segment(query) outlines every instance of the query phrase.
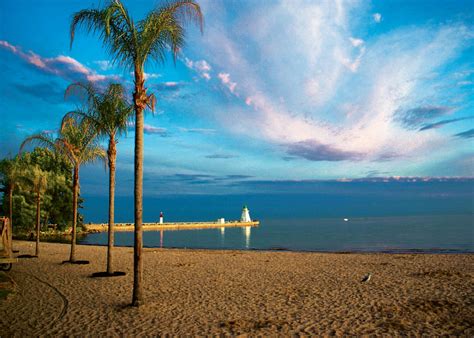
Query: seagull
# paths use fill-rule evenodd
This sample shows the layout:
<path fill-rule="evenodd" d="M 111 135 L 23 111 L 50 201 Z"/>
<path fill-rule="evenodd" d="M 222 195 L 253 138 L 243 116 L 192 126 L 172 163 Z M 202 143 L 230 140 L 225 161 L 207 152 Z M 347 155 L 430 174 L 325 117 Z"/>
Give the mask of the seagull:
<path fill-rule="evenodd" d="M 369 273 L 367 275 L 362 278 L 361 282 L 362 282 L 366 283 L 370 281 L 372 275 L 373 274 Z"/>

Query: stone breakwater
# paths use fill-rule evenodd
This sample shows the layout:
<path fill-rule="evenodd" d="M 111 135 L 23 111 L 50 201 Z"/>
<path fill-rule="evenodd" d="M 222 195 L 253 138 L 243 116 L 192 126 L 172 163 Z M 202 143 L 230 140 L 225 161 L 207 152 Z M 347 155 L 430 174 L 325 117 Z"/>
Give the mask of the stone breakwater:
<path fill-rule="evenodd" d="M 143 230 L 146 231 L 169 230 L 180 230 L 203 229 L 215 228 L 232 227 L 255 227 L 259 225 L 259 221 L 244 222 L 236 221 L 229 221 L 224 223 L 216 222 L 178 222 L 156 223 L 143 223 Z M 98 224 L 85 224 L 84 227 L 87 232 L 104 232 L 108 231 L 108 223 L 100 223 Z M 134 230 L 134 223 L 116 223 L 114 227 L 114 231 L 123 231 L 125 232 Z"/>

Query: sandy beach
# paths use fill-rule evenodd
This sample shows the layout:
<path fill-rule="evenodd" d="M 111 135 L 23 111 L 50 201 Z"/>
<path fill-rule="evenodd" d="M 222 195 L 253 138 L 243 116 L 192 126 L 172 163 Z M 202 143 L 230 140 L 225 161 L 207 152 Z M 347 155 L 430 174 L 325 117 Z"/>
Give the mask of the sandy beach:
<path fill-rule="evenodd" d="M 132 248 L 116 248 L 116 270 L 125 271 L 127 276 L 108 278 L 91 278 L 91 273 L 105 270 L 106 247 L 78 246 L 78 259 L 90 260 L 90 265 L 60 264 L 68 258 L 69 246 L 64 244 L 42 243 L 40 258 L 21 259 L 7 275 L 14 281 L 14 293 L 0 301 L 0 336 L 65 335 L 216 335 L 277 335 L 344 335 L 382 334 L 395 335 L 417 334 L 474 336 L 474 255 L 382 254 L 343 254 L 276 252 L 145 249 L 145 291 L 147 304 L 139 309 L 130 307 L 132 283 Z M 22 254 L 34 254 L 34 242 L 15 241 L 13 246 Z M 361 283 L 361 278 L 369 272 L 374 275 L 368 283 Z"/>

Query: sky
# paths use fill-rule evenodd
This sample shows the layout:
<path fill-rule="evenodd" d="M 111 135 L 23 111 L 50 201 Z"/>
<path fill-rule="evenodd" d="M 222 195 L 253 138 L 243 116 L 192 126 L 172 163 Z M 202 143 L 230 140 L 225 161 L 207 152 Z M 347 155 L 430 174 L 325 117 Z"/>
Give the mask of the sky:
<path fill-rule="evenodd" d="M 175 64 L 170 56 L 164 64 L 148 63 L 146 69 L 146 87 L 158 98 L 156 111 L 145 116 L 144 196 L 157 194 L 236 193 L 257 192 L 265 185 L 292 187 L 317 180 L 369 180 L 381 177 L 403 177 L 415 177 L 419 180 L 437 180 L 441 177 L 474 177 L 474 171 L 474 28 L 474 1 L 358 1 L 354 0 L 308 1 L 229 1 L 199 1 L 204 15 L 204 32 L 189 24 L 186 31 L 187 42 Z M 0 138 L 0 157 L 16 154 L 22 139 L 36 132 L 55 133 L 63 115 L 74 108 L 74 102 L 63 100 L 67 84 L 78 81 L 90 81 L 100 87 L 109 82 L 121 82 L 131 94 L 133 85 L 130 71 L 113 64 L 96 36 L 79 31 L 71 49 L 69 43 L 69 27 L 72 14 L 80 9 L 100 7 L 106 1 L 78 0 L 2 0 L 0 6 L 0 112 L 2 131 Z M 119 139 L 117 166 L 117 195 L 133 196 L 133 127 Z M 81 190 L 90 195 L 107 195 L 107 175 L 102 166 L 97 164 L 81 168 Z M 124 1 L 133 18 L 138 21 L 160 1 Z"/>

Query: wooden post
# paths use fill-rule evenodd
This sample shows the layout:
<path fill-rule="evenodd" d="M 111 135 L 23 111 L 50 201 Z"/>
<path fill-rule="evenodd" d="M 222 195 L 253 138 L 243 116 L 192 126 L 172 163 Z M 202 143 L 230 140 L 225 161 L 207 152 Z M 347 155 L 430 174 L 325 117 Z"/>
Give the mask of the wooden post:
<path fill-rule="evenodd" d="M 11 225 L 8 217 L 0 217 L 1 242 L 0 252 L 0 256 L 8 258 L 12 258 L 13 256 L 11 238 L 12 238 L 11 233 Z"/>

